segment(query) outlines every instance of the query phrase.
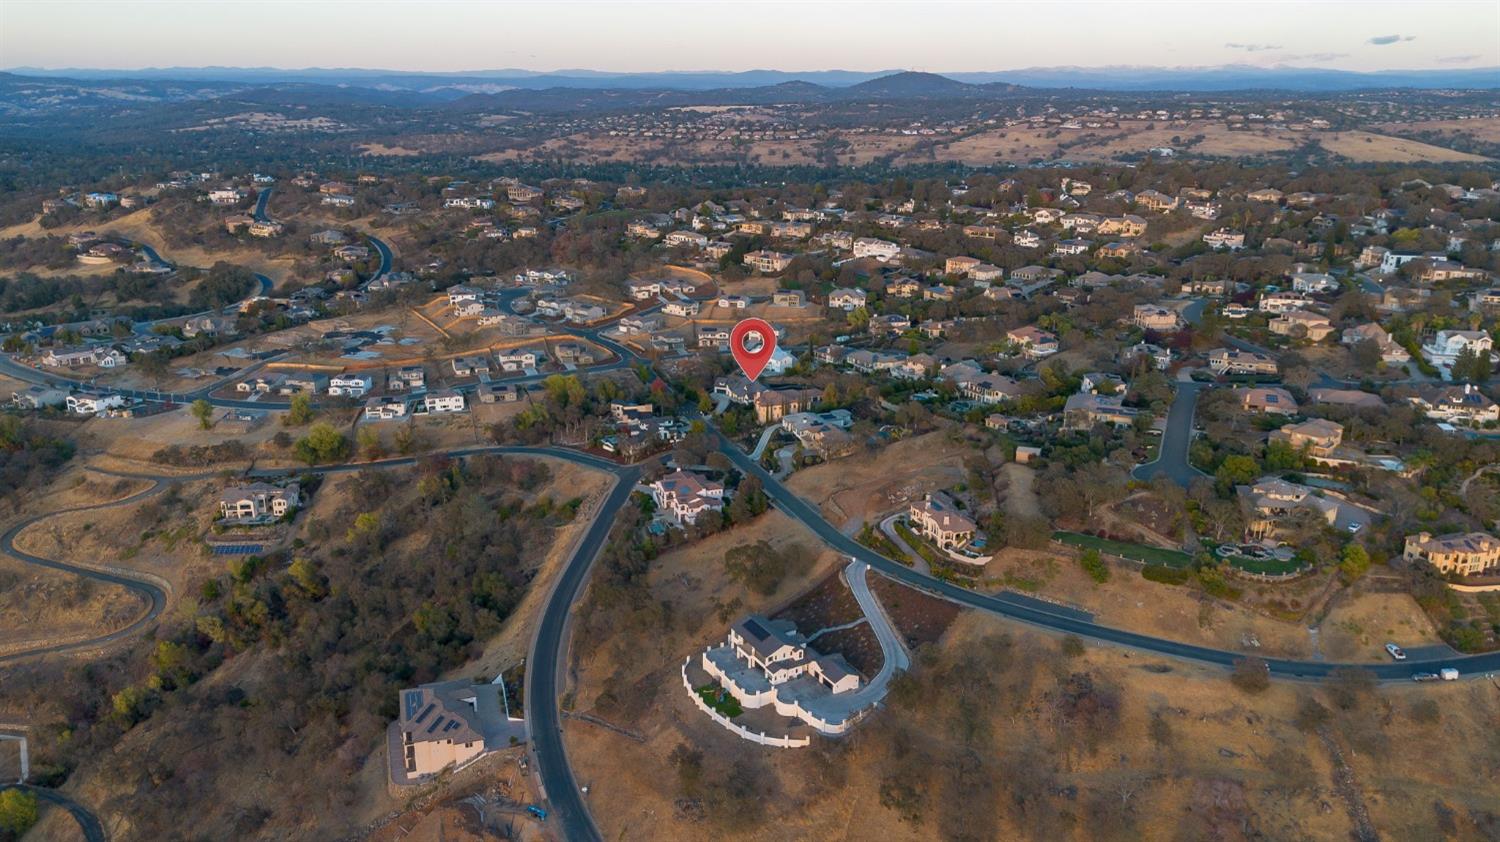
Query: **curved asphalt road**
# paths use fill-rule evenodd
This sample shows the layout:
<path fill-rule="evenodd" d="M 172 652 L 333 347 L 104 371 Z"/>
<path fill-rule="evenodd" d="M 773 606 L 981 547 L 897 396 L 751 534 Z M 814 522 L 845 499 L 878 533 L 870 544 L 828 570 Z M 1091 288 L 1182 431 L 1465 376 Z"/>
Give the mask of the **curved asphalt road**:
<path fill-rule="evenodd" d="M 119 500 L 104 504 L 76 507 L 40 514 L 19 522 L 0 536 L 0 551 L 29 564 L 69 573 L 92 580 L 127 588 L 146 599 L 147 610 L 129 625 L 104 635 L 86 640 L 46 646 L 0 655 L 0 665 L 36 656 L 92 649 L 135 635 L 143 631 L 159 617 L 166 605 L 166 592 L 150 580 L 123 572 L 116 573 L 45 558 L 24 552 L 14 547 L 14 540 L 21 531 L 40 521 L 54 516 L 89 510 L 113 508 L 136 503 L 160 493 L 168 486 L 162 478 L 142 477 L 153 479 L 153 485 L 147 489 Z"/>
<path fill-rule="evenodd" d="M 834 550 L 866 562 L 889 578 L 967 607 L 974 608 L 1047 629 L 1152 653 L 1227 668 L 1246 654 L 1173 641 L 1101 625 L 1065 609 L 1050 610 L 1045 603 L 1006 594 L 984 595 L 922 574 L 861 545 L 834 527 L 812 506 L 785 487 L 742 450 L 720 436 L 719 449 L 743 472 L 756 476 L 777 508 L 805 525 Z M 1409 659 L 1403 662 L 1348 664 L 1265 658 L 1273 676 L 1291 679 L 1319 679 L 1342 667 L 1366 668 L 1383 681 L 1408 681 L 1416 672 L 1432 672 L 1451 667 L 1465 674 L 1485 673 L 1500 670 L 1500 651 L 1486 654 L 1429 659 Z"/>
<path fill-rule="evenodd" d="M 275 187 L 267 187 L 259 192 L 256 207 L 253 213 L 253 218 L 257 221 L 264 222 L 270 220 L 267 211 L 268 202 Z"/>
<path fill-rule="evenodd" d="M 532 752 L 542 793 L 550 808 L 549 818 L 556 820 L 565 840 L 596 840 L 601 838 L 583 799 L 566 756 L 559 711 L 559 700 L 567 662 L 566 653 L 571 611 L 615 521 L 615 514 L 626 504 L 639 476 L 639 468 L 606 464 L 616 476 L 616 482 L 551 591 L 534 635 L 525 680 L 526 716 Z"/>
<path fill-rule="evenodd" d="M 16 789 L 32 794 L 40 800 L 61 807 L 69 812 L 78 823 L 84 839 L 88 842 L 106 842 L 107 836 L 99 819 L 87 809 L 57 790 L 23 784 L 0 784 L 0 791 L 8 789 Z"/>
<path fill-rule="evenodd" d="M 1166 429 L 1163 435 L 1157 458 L 1132 470 L 1132 477 L 1141 480 L 1150 480 L 1162 474 L 1185 488 L 1196 479 L 1208 476 L 1191 465 L 1188 458 L 1198 394 L 1209 385 L 1190 380 L 1179 380 L 1176 384 L 1176 393 L 1168 413 Z"/>

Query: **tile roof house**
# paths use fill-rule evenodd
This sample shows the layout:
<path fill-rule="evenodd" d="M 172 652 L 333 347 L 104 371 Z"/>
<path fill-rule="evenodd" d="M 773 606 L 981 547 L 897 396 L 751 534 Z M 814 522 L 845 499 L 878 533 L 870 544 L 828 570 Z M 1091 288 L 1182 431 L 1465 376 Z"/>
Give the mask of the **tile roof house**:
<path fill-rule="evenodd" d="M 1272 333 L 1296 338 L 1299 334 L 1310 341 L 1319 342 L 1333 334 L 1336 330 L 1327 316 L 1302 310 L 1289 310 L 1270 320 L 1267 326 Z"/>
<path fill-rule="evenodd" d="M 1177 330 L 1182 322 L 1177 311 L 1154 304 L 1146 303 L 1136 305 L 1131 316 L 1131 322 L 1142 329 L 1163 332 L 1172 332 Z"/>
<path fill-rule="evenodd" d="M 1233 374 L 1274 375 L 1279 369 L 1275 358 L 1259 353 L 1220 348 L 1213 351 L 1208 355 L 1208 364 L 1211 371 L 1218 375 Z"/>
<path fill-rule="evenodd" d="M 426 684 L 399 692 L 399 717 L 393 725 L 390 762 L 393 779 L 413 783 L 437 774 L 450 767 L 462 767 L 486 753 L 509 745 L 503 734 L 506 715 L 502 712 L 501 687 L 491 684 L 476 685 L 464 680 Z"/>
<path fill-rule="evenodd" d="M 1436 332 L 1431 341 L 1421 347 L 1422 355 L 1436 367 L 1451 367 L 1465 351 L 1488 356 L 1493 347 L 1493 338 L 1483 330 L 1441 330 Z"/>
<path fill-rule="evenodd" d="M 670 514 L 680 523 L 686 525 L 695 524 L 699 516 L 706 511 L 719 511 L 723 508 L 725 489 L 723 485 L 692 472 L 677 470 L 660 478 L 650 485 L 653 500 L 659 509 Z"/>
<path fill-rule="evenodd" d="M 1274 535 L 1286 526 L 1288 517 L 1298 510 L 1304 509 L 1314 512 L 1331 526 L 1337 522 L 1340 507 L 1337 501 L 1319 496 L 1313 489 L 1277 478 L 1268 478 L 1257 481 L 1253 486 L 1238 486 L 1237 492 L 1247 513 L 1246 536 L 1257 540 Z"/>
<path fill-rule="evenodd" d="M 1341 445 L 1344 429 L 1342 425 L 1326 419 L 1311 419 L 1298 423 L 1288 424 L 1272 432 L 1269 437 L 1269 441 L 1279 441 L 1288 444 L 1294 451 L 1305 451 L 1313 457 L 1325 457 L 1330 455 Z"/>
<path fill-rule="evenodd" d="M 1365 341 L 1373 342 L 1380 349 L 1382 361 L 1394 365 L 1402 364 L 1410 361 L 1410 354 L 1392 339 L 1388 332 L 1379 323 L 1370 323 L 1345 329 L 1341 334 L 1340 343 L 1347 346 L 1353 346 Z"/>
<path fill-rule="evenodd" d="M 1267 413 L 1276 413 L 1286 415 L 1296 415 L 1299 409 L 1294 397 L 1285 389 L 1274 387 L 1251 387 L 1234 390 L 1242 409 L 1248 412 Z"/>
<path fill-rule="evenodd" d="M 909 507 L 908 518 L 918 532 L 944 550 L 957 550 L 967 545 L 974 537 L 978 527 L 974 521 L 960 513 L 952 498 L 942 492 L 933 492 L 926 495 L 923 500 L 912 502 Z"/>
<path fill-rule="evenodd" d="M 1435 536 L 1425 531 L 1414 535 L 1406 535 L 1403 556 L 1407 561 L 1426 561 L 1445 574 L 1472 575 L 1500 568 L 1500 538 L 1483 532 L 1459 533 Z"/>
<path fill-rule="evenodd" d="M 1500 406 L 1471 383 L 1461 386 L 1450 386 L 1418 394 L 1410 399 L 1411 403 L 1421 408 L 1428 417 L 1445 421 L 1462 423 L 1476 426 L 1500 420 Z"/>
<path fill-rule="evenodd" d="M 1128 426 L 1134 423 L 1137 415 L 1137 410 L 1123 406 L 1123 396 L 1086 393 L 1079 393 L 1068 396 L 1064 408 L 1064 429 L 1090 429 L 1096 425 L 1102 423 L 1118 426 Z"/>
<path fill-rule="evenodd" d="M 1056 353 L 1059 349 L 1057 337 L 1050 333 L 1034 326 L 1025 326 L 1007 331 L 1006 338 L 1020 348 L 1023 355 L 1030 359 L 1036 359 Z"/>

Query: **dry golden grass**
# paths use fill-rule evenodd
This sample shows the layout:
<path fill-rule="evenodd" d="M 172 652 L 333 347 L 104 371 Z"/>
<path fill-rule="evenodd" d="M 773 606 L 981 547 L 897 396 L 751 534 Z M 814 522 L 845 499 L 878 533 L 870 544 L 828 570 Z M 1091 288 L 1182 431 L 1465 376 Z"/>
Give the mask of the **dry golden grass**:
<path fill-rule="evenodd" d="M 1050 782 L 1036 807 L 1060 819 L 1051 839 L 1346 839 L 1353 828 L 1345 802 L 1333 785 L 1334 762 L 1320 738 L 1293 725 L 1300 699 L 1314 694 L 1332 709 L 1330 698 L 1316 686 L 1279 683 L 1258 696 L 1232 689 L 1223 672 L 1106 647 L 1091 647 L 1071 661 L 1059 655 L 1056 640 L 985 615 L 965 611 L 938 645 L 944 660 L 994 648 L 1004 635 L 1012 640 L 1009 673 L 994 676 L 1006 699 L 976 711 L 979 727 L 994 737 L 981 771 L 993 784 L 977 805 L 959 805 L 944 783 L 967 750 L 941 699 L 930 697 L 914 710 L 883 710 L 843 740 L 819 740 L 809 749 L 782 750 L 757 747 L 716 726 L 692 705 L 677 680 L 671 653 L 651 654 L 667 687 L 653 688 L 633 729 L 644 743 L 577 720 L 564 726 L 571 760 L 605 838 L 778 840 L 949 839 L 942 814 L 970 806 L 996 822 L 973 838 L 1038 839 L 1011 802 L 1012 794 L 1029 788 L 1019 774 L 1039 775 Z M 1456 839 L 1484 838 L 1468 811 L 1495 811 L 1493 773 L 1500 751 L 1488 721 L 1500 712 L 1493 688 L 1480 681 L 1455 685 L 1383 688 L 1347 713 L 1334 710 L 1329 733 L 1348 761 L 1375 826 L 1393 839 L 1437 838 L 1433 802 L 1440 801 L 1456 814 Z M 767 783 L 759 818 L 731 826 L 697 815 L 692 797 L 684 799 L 670 755 L 681 744 L 702 752 L 706 779 L 739 764 Z M 1043 752 L 1035 766 L 1009 760 L 1040 740 L 1045 746 L 1067 729 L 1053 720 L 1062 681 L 1079 672 L 1116 691 L 1119 715 L 1096 751 Z M 903 731 L 932 758 L 907 779 L 928 795 L 920 823 L 907 822 L 882 804 L 881 786 L 896 731 Z M 1440 722 L 1425 725 L 1411 713 L 1414 704 L 1430 699 L 1439 704 Z M 1125 798 L 1124 819 L 1092 818 L 1092 811 Z M 1446 745 L 1443 762 L 1410 747 L 1434 739 Z"/>
<path fill-rule="evenodd" d="M 1338 661 L 1362 661 L 1385 660 L 1384 644 L 1391 641 L 1405 647 L 1441 644 L 1441 639 L 1430 619 L 1408 593 L 1366 593 L 1350 598 L 1340 599 L 1319 626 L 1321 636 L 1320 649 L 1327 658 Z"/>
<path fill-rule="evenodd" d="M 851 456 L 795 472 L 786 484 L 803 497 L 820 505 L 825 516 L 836 524 L 845 526 L 863 521 L 872 521 L 929 491 L 947 488 L 963 477 L 962 462 L 968 451 L 961 445 L 950 441 L 946 433 L 941 431 L 899 441 L 873 454 Z"/>
<path fill-rule="evenodd" d="M 425 154 L 422 150 L 410 148 L 403 146 L 389 146 L 377 143 L 365 143 L 358 147 L 365 155 L 388 157 L 405 157 L 418 156 Z"/>
<path fill-rule="evenodd" d="M 1325 133 L 1318 136 L 1319 143 L 1327 150 L 1356 162 L 1395 162 L 1399 163 L 1430 162 L 1446 163 L 1453 162 L 1480 162 L 1491 160 L 1481 156 L 1407 139 L 1361 131 Z"/>
<path fill-rule="evenodd" d="M 1436 132 L 1453 135 L 1465 135 L 1480 140 L 1493 143 L 1500 142 L 1500 117 L 1488 117 L 1464 120 L 1433 120 L 1377 124 L 1371 128 L 1378 131 L 1396 133 L 1419 132 Z"/>

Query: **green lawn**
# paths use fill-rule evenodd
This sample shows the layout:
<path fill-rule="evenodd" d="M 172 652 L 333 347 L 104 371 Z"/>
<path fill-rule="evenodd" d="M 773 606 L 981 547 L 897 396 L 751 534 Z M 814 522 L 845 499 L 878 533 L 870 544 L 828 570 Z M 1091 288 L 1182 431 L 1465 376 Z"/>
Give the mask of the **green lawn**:
<path fill-rule="evenodd" d="M 1261 560 L 1247 558 L 1236 555 L 1230 555 L 1223 560 L 1231 566 L 1250 573 L 1269 575 L 1282 575 L 1297 571 L 1303 566 L 1301 562 L 1291 559 L 1283 561 L 1274 558 Z"/>
<path fill-rule="evenodd" d="M 732 719 L 742 714 L 743 710 L 738 700 L 726 691 L 714 685 L 700 686 L 696 691 L 709 707 L 720 713 L 728 718 Z"/>
<path fill-rule="evenodd" d="M 1057 531 L 1052 535 L 1055 540 L 1076 547 L 1097 549 L 1101 552 L 1160 565 L 1177 568 L 1183 568 L 1191 565 L 1192 559 L 1190 555 L 1184 552 L 1135 543 L 1123 542 L 1072 532 Z"/>

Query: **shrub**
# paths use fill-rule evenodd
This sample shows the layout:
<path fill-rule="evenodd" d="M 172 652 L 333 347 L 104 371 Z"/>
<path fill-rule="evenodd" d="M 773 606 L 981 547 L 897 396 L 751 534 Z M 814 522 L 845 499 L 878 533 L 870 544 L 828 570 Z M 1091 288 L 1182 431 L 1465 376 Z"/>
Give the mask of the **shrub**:
<path fill-rule="evenodd" d="M 1186 569 L 1169 567 L 1164 565 L 1147 564 L 1143 569 L 1142 574 L 1143 578 L 1154 582 L 1173 585 L 1183 585 L 1188 581 L 1192 572 Z"/>
<path fill-rule="evenodd" d="M 1090 548 L 1083 551 L 1080 555 L 1080 564 L 1091 579 L 1100 584 L 1108 581 L 1110 577 L 1110 570 L 1097 549 Z"/>
<path fill-rule="evenodd" d="M 1342 667 L 1333 671 L 1330 676 L 1329 691 L 1331 700 L 1342 710 L 1351 710 L 1359 705 L 1364 696 L 1372 692 L 1376 685 L 1375 675 L 1368 670 L 1355 667 Z"/>
<path fill-rule="evenodd" d="M 1269 668 L 1265 661 L 1257 657 L 1252 656 L 1236 660 L 1230 679 L 1234 686 L 1244 692 L 1251 694 L 1259 694 L 1268 689 L 1270 685 Z"/>
<path fill-rule="evenodd" d="M 1436 700 L 1429 698 L 1423 698 L 1412 703 L 1409 714 L 1413 721 L 1423 724 L 1435 724 L 1441 720 L 1441 710 Z"/>
<path fill-rule="evenodd" d="M 1310 696 L 1304 696 L 1299 702 L 1298 708 L 1294 719 L 1294 723 L 1298 729 L 1306 733 L 1315 731 L 1329 720 L 1331 715 L 1327 708 Z"/>
<path fill-rule="evenodd" d="M 34 794 L 14 789 L 8 789 L 0 793 L 0 832 L 19 839 L 38 821 L 38 799 Z"/>

